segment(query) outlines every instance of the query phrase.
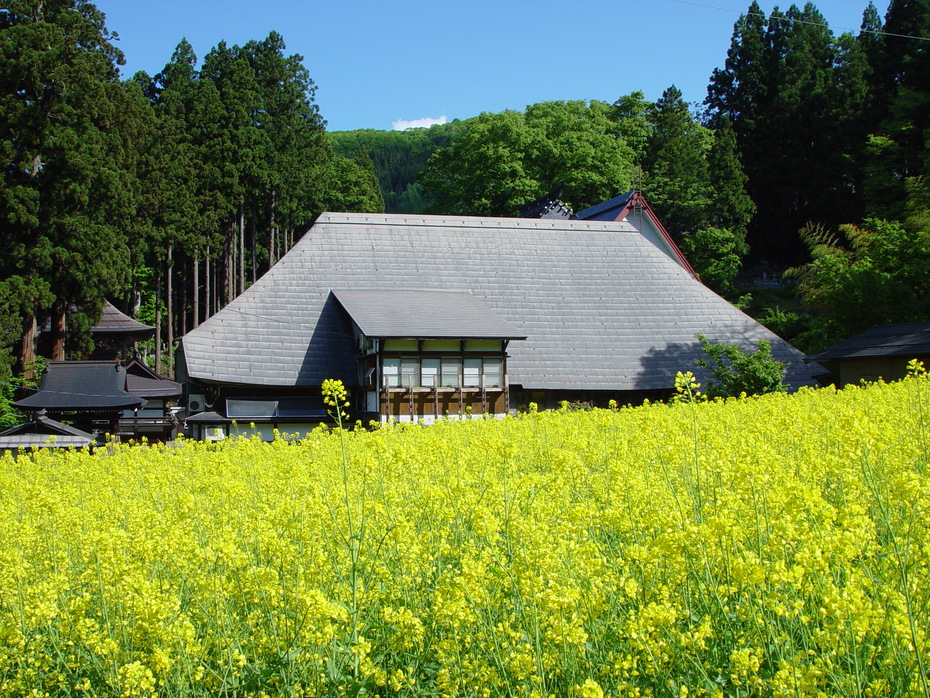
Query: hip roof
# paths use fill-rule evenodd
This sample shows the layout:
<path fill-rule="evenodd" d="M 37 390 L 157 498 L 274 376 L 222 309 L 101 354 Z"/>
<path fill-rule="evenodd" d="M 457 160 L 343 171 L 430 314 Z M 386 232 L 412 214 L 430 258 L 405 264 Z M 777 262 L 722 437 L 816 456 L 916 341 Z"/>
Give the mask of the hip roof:
<path fill-rule="evenodd" d="M 677 371 L 696 370 L 693 359 L 704 355 L 694 334 L 702 333 L 712 342 L 724 342 L 752 349 L 760 339 L 771 341 L 775 358 L 792 363 L 786 380 L 793 385 L 812 384 L 817 368 L 804 366 L 802 354 L 699 282 L 627 223 L 567 220 L 326 213 L 273 268 L 235 300 L 182 339 L 188 377 L 215 382 L 279 386 L 318 385 L 326 378 L 339 378 L 351 386 L 358 383 L 352 322 L 331 292 L 347 289 L 368 294 L 389 293 L 398 298 L 412 290 L 434 289 L 436 302 L 421 301 L 424 315 L 446 306 L 438 291 L 468 294 L 527 340 L 509 344 L 509 383 L 531 389 L 621 390 L 670 389 Z"/>

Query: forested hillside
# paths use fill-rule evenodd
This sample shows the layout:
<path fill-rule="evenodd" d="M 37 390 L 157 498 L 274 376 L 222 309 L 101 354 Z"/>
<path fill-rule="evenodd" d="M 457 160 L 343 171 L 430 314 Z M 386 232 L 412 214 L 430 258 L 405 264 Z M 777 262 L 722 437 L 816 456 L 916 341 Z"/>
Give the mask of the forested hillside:
<path fill-rule="evenodd" d="M 417 180 L 419 173 L 424 169 L 429 158 L 437 149 L 450 146 L 466 131 L 468 122 L 456 121 L 450 123 L 400 131 L 389 131 L 366 129 L 353 131 L 329 132 L 335 153 L 346 158 L 369 158 L 376 174 L 384 200 L 385 211 L 393 213 L 421 213 L 432 203 L 424 195 L 423 189 Z"/>
<path fill-rule="evenodd" d="M 72 0 L 15 0 L 0 12 L 0 147 L 5 169 L 0 185 L 0 222 L 8 245 L 0 268 L 0 381 L 8 383 L 11 371 L 30 368 L 35 334 L 44 325 L 42 351 L 50 358 L 83 355 L 105 297 L 158 330 L 157 368 L 167 372 L 175 340 L 235 297 L 280 258 L 322 210 L 515 215 L 519 205 L 561 187 L 563 200 L 577 211 L 635 187 L 641 188 L 708 285 L 735 300 L 743 295 L 746 269 L 789 270 L 798 299 L 754 301 L 771 327 L 809 351 L 875 324 L 930 318 L 930 193 L 926 181 L 930 111 L 930 6 L 908 0 L 891 0 L 884 15 L 872 3 L 865 8 L 861 32 L 836 36 L 812 3 L 766 13 L 755 0 L 735 24 L 730 48 L 710 77 L 705 103 L 689 105 L 672 85 L 653 103 L 637 90 L 609 102 L 583 100 L 532 104 L 519 112 L 484 113 L 463 121 L 400 133 L 369 130 L 326 134 L 311 75 L 277 32 L 235 47 L 221 42 L 200 60 L 183 38 L 161 72 L 120 81 L 117 69 L 122 60 L 101 14 L 89 3 Z"/>

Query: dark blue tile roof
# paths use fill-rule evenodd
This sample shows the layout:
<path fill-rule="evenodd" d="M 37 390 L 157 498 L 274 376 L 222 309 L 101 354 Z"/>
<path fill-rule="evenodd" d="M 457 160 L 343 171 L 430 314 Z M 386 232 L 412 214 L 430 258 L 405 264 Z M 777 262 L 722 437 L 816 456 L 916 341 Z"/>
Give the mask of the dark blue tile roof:
<path fill-rule="evenodd" d="M 840 359 L 886 357 L 895 357 L 916 358 L 930 355 L 930 323 L 911 323 L 877 327 L 845 340 L 808 357 L 808 361 L 823 361 Z"/>
<path fill-rule="evenodd" d="M 145 405 L 146 401 L 125 391 L 126 371 L 118 361 L 64 361 L 49 363 L 41 379 L 38 392 L 14 403 L 17 408 L 28 410 L 45 409 L 52 412 L 75 411 L 112 411 L 135 408 Z"/>
<path fill-rule="evenodd" d="M 616 220 L 616 215 L 610 216 L 609 212 L 615 212 L 625 207 L 635 192 L 631 191 L 576 213 L 574 217 L 579 220 Z"/>

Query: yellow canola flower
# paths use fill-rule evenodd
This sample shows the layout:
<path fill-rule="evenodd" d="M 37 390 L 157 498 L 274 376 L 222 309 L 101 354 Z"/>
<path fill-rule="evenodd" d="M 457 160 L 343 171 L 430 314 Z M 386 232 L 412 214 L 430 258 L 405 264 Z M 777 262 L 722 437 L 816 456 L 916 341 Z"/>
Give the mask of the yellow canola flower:
<path fill-rule="evenodd" d="M 355 691 L 407 694 L 642 696 L 675 695 L 923 695 L 930 653 L 923 610 L 930 602 L 929 378 L 919 371 L 906 382 L 749 399 L 558 413 L 540 412 L 494 421 L 443 422 L 427 429 L 389 426 L 370 432 L 319 429 L 294 442 L 233 438 L 221 445 L 183 441 L 174 446 L 114 447 L 103 454 L 38 452 L 0 458 L 0 697 L 27 695 L 343 695 Z M 322 386 L 327 405 L 341 411 L 347 400 L 346 388 L 334 380 Z"/>

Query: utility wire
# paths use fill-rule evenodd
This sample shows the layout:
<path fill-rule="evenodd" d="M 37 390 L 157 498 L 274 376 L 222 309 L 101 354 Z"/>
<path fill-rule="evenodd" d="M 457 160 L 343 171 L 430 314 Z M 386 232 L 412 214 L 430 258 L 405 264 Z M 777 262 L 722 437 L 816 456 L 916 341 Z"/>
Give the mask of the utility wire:
<path fill-rule="evenodd" d="M 828 23 L 781 16 L 767 15 L 763 13 L 749 12 L 697 2 L 690 0 L 670 0 L 677 3 L 743 15 L 761 17 L 770 21 L 775 20 L 797 23 L 826 28 L 852 32 L 857 30 L 847 27 L 833 26 Z M 900 34 L 878 30 L 865 30 L 859 29 L 860 33 L 866 33 L 878 36 L 884 36 L 922 41 L 930 41 L 930 37 Z"/>

